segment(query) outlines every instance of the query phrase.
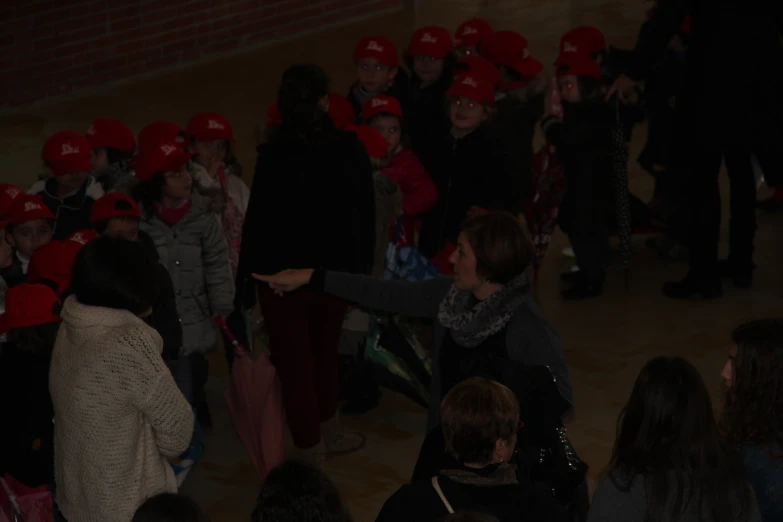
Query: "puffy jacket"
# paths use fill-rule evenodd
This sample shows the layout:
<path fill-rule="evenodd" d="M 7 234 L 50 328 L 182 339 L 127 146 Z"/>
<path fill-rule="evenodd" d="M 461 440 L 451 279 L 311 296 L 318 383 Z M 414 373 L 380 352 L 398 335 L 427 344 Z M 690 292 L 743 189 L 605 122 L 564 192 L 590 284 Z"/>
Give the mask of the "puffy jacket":
<path fill-rule="evenodd" d="M 104 191 L 101 185 L 91 175 L 76 192 L 62 199 L 57 196 L 57 178 L 51 178 L 37 182 L 30 189 L 27 193 L 40 196 L 45 203 L 56 217 L 53 233 L 53 240 L 62 240 L 79 230 L 91 227 L 90 222 L 90 216 L 92 205 L 95 201 L 104 195 Z"/>
<path fill-rule="evenodd" d="M 229 265 L 226 241 L 216 215 L 208 211 L 210 200 L 193 191 L 191 207 L 183 219 L 170 228 L 158 218 L 142 209 L 140 229 L 151 236 L 160 256 L 160 262 L 167 268 L 172 280 L 176 297 L 176 304 L 183 330 L 182 356 L 214 349 L 217 339 L 217 333 L 211 317 L 217 314 L 228 316 L 233 309 L 234 287 Z"/>

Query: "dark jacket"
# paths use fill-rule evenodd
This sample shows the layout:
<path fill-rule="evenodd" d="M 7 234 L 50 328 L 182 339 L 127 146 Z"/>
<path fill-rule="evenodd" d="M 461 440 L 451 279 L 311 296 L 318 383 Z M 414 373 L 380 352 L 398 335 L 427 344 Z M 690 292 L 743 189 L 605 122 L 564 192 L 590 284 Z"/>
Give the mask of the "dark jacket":
<path fill-rule="evenodd" d="M 4 280 L 7 287 L 10 288 L 25 282 L 25 275 L 23 271 L 22 265 L 17 256 L 14 252 L 11 263 L 8 267 L 0 268 L 0 277 Z"/>
<path fill-rule="evenodd" d="M 104 195 L 103 187 L 92 177 L 88 177 L 84 184 L 73 194 L 61 199 L 57 195 L 57 178 L 52 178 L 37 183 L 32 186 L 28 193 L 40 196 L 55 216 L 53 235 L 53 240 L 60 240 L 65 239 L 76 231 L 91 227 L 90 220 L 90 215 L 93 203 Z"/>
<path fill-rule="evenodd" d="M 423 147 L 420 159 L 437 186 L 439 197 L 435 205 L 423 216 L 424 222 L 420 238 L 420 248 L 425 255 L 432 257 L 442 249 L 447 241 L 456 244 L 461 224 L 466 219 L 469 209 L 474 206 L 486 209 L 505 210 L 509 208 L 509 196 L 513 191 L 515 170 L 504 147 L 486 127 L 481 127 L 463 138 L 455 140 L 449 131 L 430 137 Z"/>
<path fill-rule="evenodd" d="M 150 319 L 151 326 L 160 334 L 163 340 L 163 359 L 168 361 L 178 359 L 183 342 L 182 326 L 176 304 L 176 295 L 171 277 L 167 269 L 160 262 L 160 257 L 153 240 L 146 232 L 140 230 L 138 240 L 145 247 L 156 262 L 156 277 L 158 292 L 157 299 L 153 307 L 152 315 Z"/>
<path fill-rule="evenodd" d="M 372 167 L 367 153 L 355 134 L 337 130 L 330 126 L 321 143 L 307 143 L 281 125 L 278 135 L 259 147 L 254 180 L 244 224 L 238 272 L 238 299 L 249 305 L 254 293 L 245 290 L 245 283 L 250 280 L 250 273 L 272 274 L 284 269 L 318 267 L 353 273 L 371 273 L 375 247 L 375 198 Z"/>
<path fill-rule="evenodd" d="M 407 106 L 409 101 L 410 91 L 409 83 L 410 81 L 408 72 L 404 69 L 400 67 L 390 87 L 382 93 L 376 94 L 385 94 L 393 97 L 397 99 L 403 107 Z M 363 123 L 361 111 L 363 102 L 375 95 L 364 92 L 357 80 L 351 87 L 346 97 L 351 104 L 357 116 L 357 123 Z"/>
<path fill-rule="evenodd" d="M 762 522 L 778 522 L 783 520 L 783 459 L 773 457 L 767 449 L 754 445 L 740 447 L 740 454 L 743 460 L 748 480 L 753 487 L 761 516 Z M 780 448 L 774 448 L 774 452 L 780 453 Z"/>
<path fill-rule="evenodd" d="M 429 141 L 428 136 L 442 135 L 449 127 L 445 97 L 445 93 L 452 83 L 452 72 L 446 69 L 439 80 L 426 88 L 421 88 L 421 82 L 415 74 L 412 75 L 409 99 L 407 105 L 403 107 L 405 120 L 404 125 L 406 133 L 411 140 L 413 152 L 418 156 Z"/>

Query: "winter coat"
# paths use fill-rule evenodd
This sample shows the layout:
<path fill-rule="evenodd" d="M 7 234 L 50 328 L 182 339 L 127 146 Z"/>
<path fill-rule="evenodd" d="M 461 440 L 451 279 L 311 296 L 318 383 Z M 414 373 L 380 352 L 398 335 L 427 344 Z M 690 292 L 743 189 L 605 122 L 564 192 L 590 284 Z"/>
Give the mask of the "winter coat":
<path fill-rule="evenodd" d="M 426 256 L 432 257 L 444 247 L 447 241 L 456 244 L 462 222 L 466 219 L 469 209 L 474 206 L 486 209 L 505 210 L 511 208 L 509 197 L 513 190 L 515 172 L 504 147 L 487 128 L 481 127 L 461 139 L 456 139 L 448 132 L 432 137 L 419 157 L 435 183 L 439 195 L 436 204 L 423 216 L 424 222 L 421 233 L 419 247 Z"/>
<path fill-rule="evenodd" d="M 373 169 L 365 149 L 354 133 L 339 131 L 326 120 L 327 130 L 322 143 L 307 143 L 283 126 L 271 140 L 258 148 L 258 156 L 247 215 L 245 219 L 237 282 L 239 286 L 238 300 L 250 306 L 256 292 L 246 289 L 251 273 L 268 274 L 291 268 L 320 267 L 354 273 L 371 273 L 375 247 L 375 199 L 373 183 Z"/>
<path fill-rule="evenodd" d="M 40 196 L 55 216 L 53 235 L 53 240 L 60 240 L 65 239 L 76 231 L 91 227 L 90 220 L 90 214 L 93 203 L 104 195 L 104 189 L 91 175 L 76 192 L 61 199 L 57 195 L 57 177 L 37 182 L 29 189 L 28 193 Z"/>
<path fill-rule="evenodd" d="M 363 123 L 361 111 L 363 102 L 378 94 L 385 94 L 396 98 L 400 103 L 403 108 L 407 106 L 410 94 L 409 81 L 409 76 L 406 70 L 402 68 L 398 68 L 398 72 L 389 88 L 382 93 L 371 94 L 364 91 L 358 81 L 352 85 L 346 98 L 351 104 L 357 117 L 357 123 Z"/>
<path fill-rule="evenodd" d="M 176 302 L 183 332 L 182 355 L 207 352 L 215 348 L 217 340 L 216 328 L 211 318 L 216 314 L 227 316 L 233 309 L 234 287 L 230 271 L 226 242 L 216 215 L 208 212 L 209 200 L 193 191 L 191 207 L 183 219 L 170 228 L 154 214 L 150 215 L 143 208 L 140 229 L 150 235 L 160 256 L 160 261 L 170 274 L 176 295 Z"/>
<path fill-rule="evenodd" d="M 412 150 L 418 155 L 423 152 L 422 148 L 426 146 L 429 141 L 428 137 L 434 135 L 442 135 L 450 126 L 448 119 L 445 97 L 445 93 L 451 85 L 453 81 L 451 70 L 447 69 L 443 73 L 440 79 L 433 84 L 425 88 L 421 88 L 421 81 L 414 74 L 411 81 L 410 94 L 407 105 L 403 106 L 405 119 L 405 129 L 412 142 Z"/>
<path fill-rule="evenodd" d="M 411 149 L 403 148 L 392 155 L 389 164 L 380 171 L 399 185 L 402 195 L 402 210 L 404 214 L 401 233 L 407 243 L 411 243 L 415 240 L 416 226 L 419 216 L 425 213 L 436 203 L 438 196 L 438 190 L 431 178 Z"/>

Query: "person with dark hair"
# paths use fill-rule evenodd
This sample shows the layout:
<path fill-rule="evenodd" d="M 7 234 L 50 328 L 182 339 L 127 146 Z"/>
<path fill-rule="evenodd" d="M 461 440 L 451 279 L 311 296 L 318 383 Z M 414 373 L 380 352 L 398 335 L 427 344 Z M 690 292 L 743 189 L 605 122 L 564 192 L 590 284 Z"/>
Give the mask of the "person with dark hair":
<path fill-rule="evenodd" d="M 173 493 L 161 493 L 146 500 L 136 511 L 131 522 L 208 522 L 208 517 L 197 503 L 185 495 Z"/>
<path fill-rule="evenodd" d="M 520 405 L 514 393 L 500 383 L 479 377 L 473 377 L 458 384 L 448 392 L 441 405 L 442 430 L 447 452 L 453 463 L 439 470 L 436 476 L 403 486 L 387 500 L 377 518 L 376 522 L 393 522 L 404 520 L 415 522 L 435 522 L 458 510 L 474 511 L 491 516 L 502 522 L 521 521 L 546 521 L 557 520 L 557 509 L 551 491 L 534 488 L 531 484 L 519 483 L 515 457 L 520 420 Z"/>
<path fill-rule="evenodd" d="M 130 521 L 137 507 L 147 498 L 160 492 L 176 492 L 176 477 L 167 459 L 176 457 L 186 450 L 193 434 L 194 425 L 192 409 L 178 389 L 160 354 L 163 348 L 161 337 L 146 322 L 156 298 L 155 261 L 141 244 L 117 238 L 102 237 L 88 243 L 81 249 L 74 265 L 71 281 L 72 294 L 63 304 L 61 332 L 56 341 L 51 363 L 49 385 L 54 407 L 54 418 L 56 503 L 67 520 L 103 520 Z"/>
<path fill-rule="evenodd" d="M 5 296 L 5 309 L 0 318 L 0 334 L 6 334 L 7 338 L 0 351 L 0 397 L 5 397 L 0 408 L 0 415 L 4 420 L 4 429 L 0 430 L 0 477 L 9 474 L 29 487 L 53 484 L 54 440 L 52 419 L 54 414 L 48 386 L 49 378 L 49 367 L 59 325 L 60 302 L 53 290 L 44 285 L 23 283 L 8 290 Z"/>
<path fill-rule="evenodd" d="M 752 490 L 746 479 L 739 457 L 719 432 L 708 391 L 696 368 L 684 358 L 660 356 L 650 360 L 640 372 L 630 396 L 618 419 L 617 434 L 610 463 L 604 477 L 597 484 L 587 522 L 638 522 L 668 520 L 684 522 L 761 522 L 758 506 Z"/>
<path fill-rule="evenodd" d="M 133 132 L 121 121 L 105 118 L 98 118 L 90 126 L 85 135 L 90 144 L 92 152 L 91 162 L 93 175 L 103 188 L 104 192 L 117 192 L 130 193 L 137 180 L 133 173 L 131 164 L 136 148 L 136 142 Z"/>
<path fill-rule="evenodd" d="M 237 304 L 249 309 L 255 302 L 257 290 L 250 273 L 274 273 L 289 267 L 303 268 L 317 266 L 336 271 L 361 274 L 371 272 L 375 247 L 375 200 L 372 165 L 363 145 L 354 133 L 336 129 L 326 111 L 329 98 L 329 81 L 324 71 L 314 65 L 295 65 L 284 71 L 277 101 L 283 123 L 272 128 L 269 141 L 259 147 L 248 212 L 245 220 L 237 281 Z M 305 459 L 318 463 L 327 454 L 341 454 L 360 449 L 364 437 L 344 430 L 337 421 L 338 351 L 346 304 L 341 300 L 322 293 L 305 290 L 282 300 L 264 284 L 257 289 L 270 340 L 271 358 L 279 373 L 288 423 L 296 447 Z"/>
<path fill-rule="evenodd" d="M 352 522 L 352 517 L 342 501 L 338 490 L 329 478 L 318 468 L 300 461 L 286 461 L 271 470 L 263 484 L 257 500 L 256 507 L 251 516 L 251 522 Z"/>
<path fill-rule="evenodd" d="M 363 103 L 366 99 L 381 94 L 385 94 L 395 97 L 405 107 L 408 102 L 410 81 L 407 71 L 399 66 L 399 55 L 395 44 L 390 40 L 382 36 L 363 37 L 357 44 L 353 53 L 353 60 L 357 73 L 357 81 L 352 85 L 346 98 L 353 107 L 357 121 L 361 121 L 363 117 L 361 113 Z"/>
<path fill-rule="evenodd" d="M 10 263 L 0 269 L 0 273 L 8 286 L 13 286 L 22 282 L 27 274 L 31 258 L 35 251 L 41 247 L 51 242 L 53 235 L 53 226 L 55 222 L 55 216 L 39 196 L 24 195 L 11 211 L 4 228 L 5 238 L 8 243 L 13 249 L 13 255 Z"/>
<path fill-rule="evenodd" d="M 780 489 L 783 484 L 783 382 L 783 319 L 776 318 L 749 322 L 737 327 L 733 333 L 733 345 L 729 347 L 728 359 L 721 374 L 726 386 L 725 403 L 721 423 L 729 443 L 738 448 L 749 480 L 754 489 L 763 522 L 783 521 L 783 494 Z"/>

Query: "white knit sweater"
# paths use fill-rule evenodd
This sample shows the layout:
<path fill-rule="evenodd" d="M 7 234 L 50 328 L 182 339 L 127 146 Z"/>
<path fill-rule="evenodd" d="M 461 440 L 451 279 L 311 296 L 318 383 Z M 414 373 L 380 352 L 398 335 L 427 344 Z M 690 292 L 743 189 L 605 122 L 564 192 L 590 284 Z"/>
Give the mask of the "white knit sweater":
<path fill-rule="evenodd" d="M 162 341 L 156 331 L 128 311 L 82 305 L 73 296 L 66 300 L 62 312 L 62 323 L 53 352 L 50 374 L 50 390 L 55 410 L 55 465 L 56 501 L 68 522 L 129 522 L 139 505 L 147 498 L 160 492 L 176 492 L 176 481 L 166 457 L 176 457 L 186 450 L 192 437 L 194 421 L 191 408 L 179 390 L 161 357 Z"/>

